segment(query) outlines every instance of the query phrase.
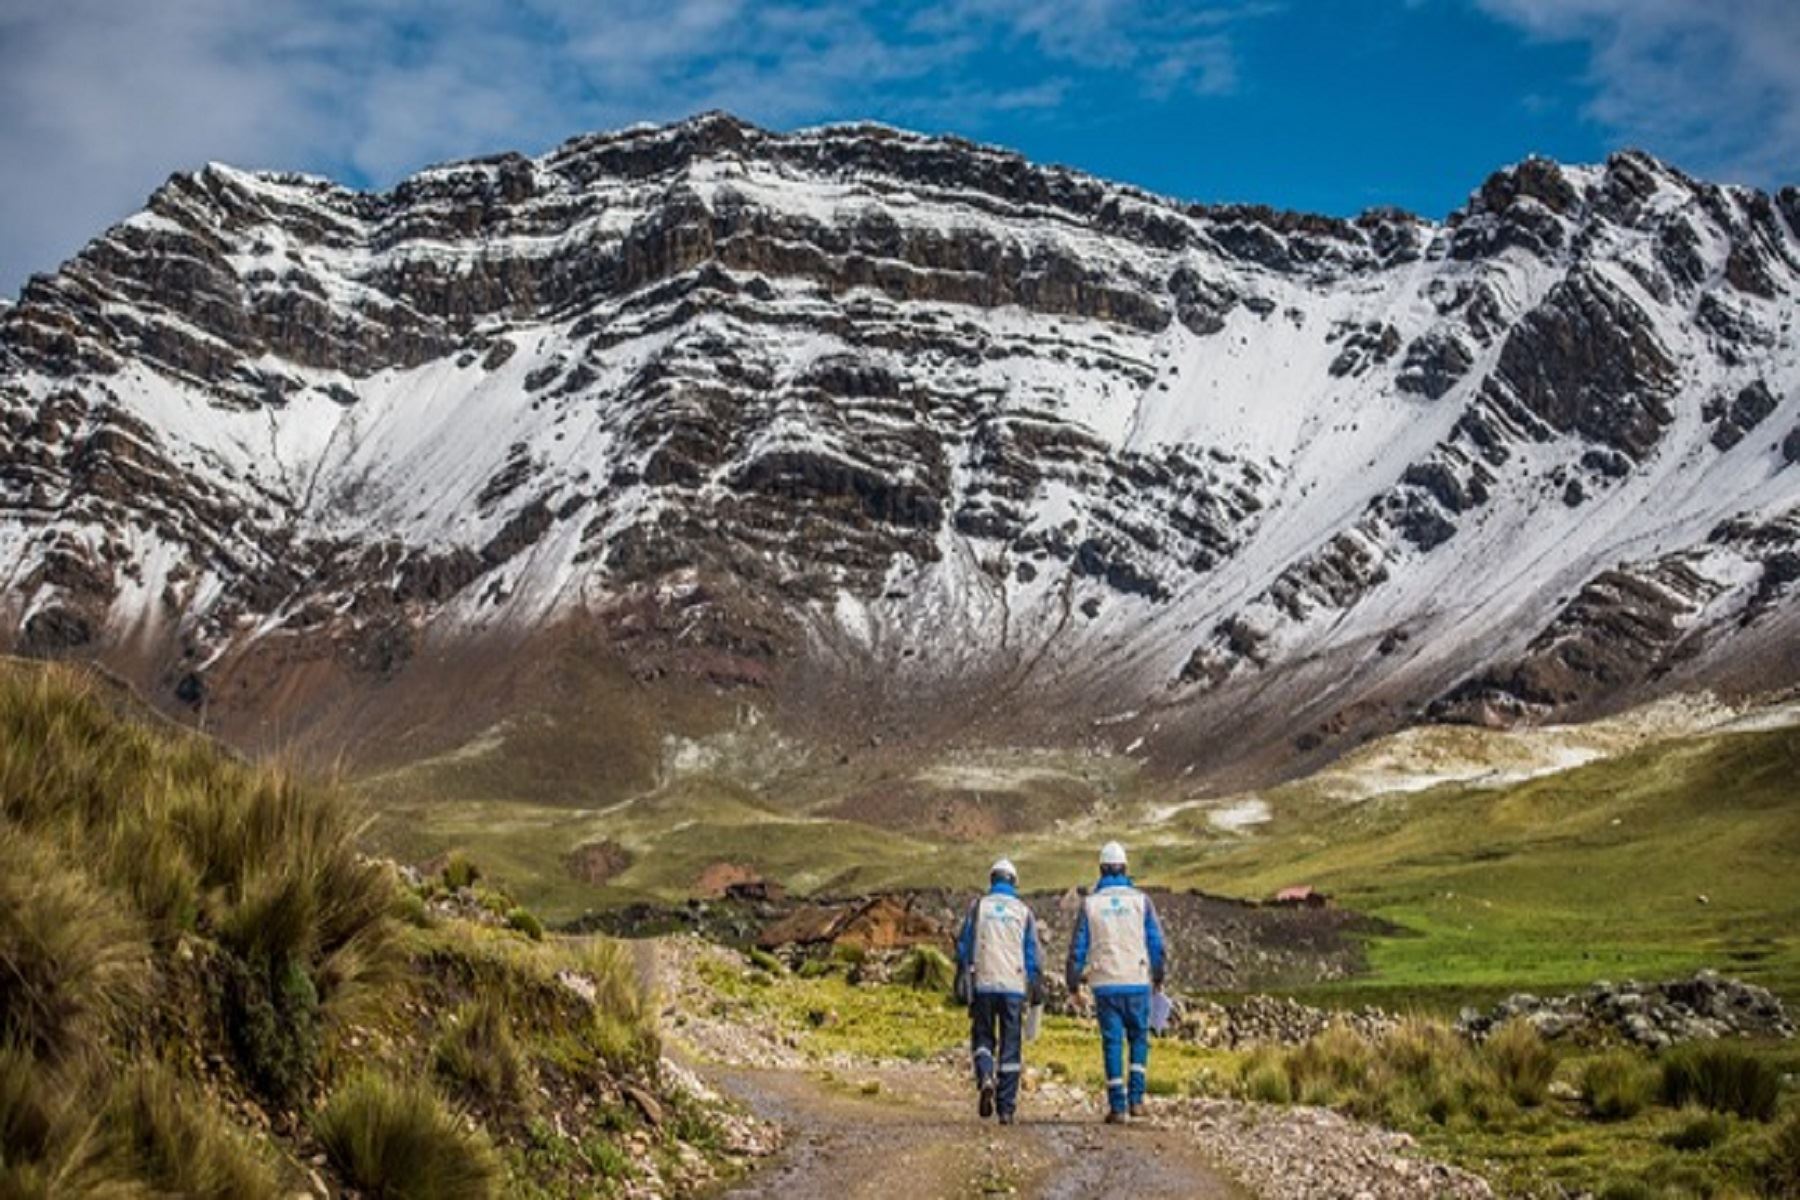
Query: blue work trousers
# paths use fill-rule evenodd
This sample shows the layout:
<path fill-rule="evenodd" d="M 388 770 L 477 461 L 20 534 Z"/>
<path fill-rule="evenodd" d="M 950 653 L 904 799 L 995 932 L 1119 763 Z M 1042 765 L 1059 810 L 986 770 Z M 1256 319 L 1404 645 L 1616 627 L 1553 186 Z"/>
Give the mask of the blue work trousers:
<path fill-rule="evenodd" d="M 1128 1104 L 1141 1104 L 1144 1098 L 1149 1051 L 1150 993 L 1146 991 L 1095 995 L 1095 1008 L 1100 1028 L 1109 1108 L 1114 1112 L 1125 1112 Z M 1125 1060 L 1127 1043 L 1129 1047 L 1129 1068 Z"/>
<path fill-rule="evenodd" d="M 1024 997 L 977 993 L 970 1006 L 972 1018 L 971 1045 L 977 1086 L 993 1081 L 996 1088 L 996 1107 L 999 1114 L 1007 1115 L 1015 1112 L 1020 1080 Z"/>

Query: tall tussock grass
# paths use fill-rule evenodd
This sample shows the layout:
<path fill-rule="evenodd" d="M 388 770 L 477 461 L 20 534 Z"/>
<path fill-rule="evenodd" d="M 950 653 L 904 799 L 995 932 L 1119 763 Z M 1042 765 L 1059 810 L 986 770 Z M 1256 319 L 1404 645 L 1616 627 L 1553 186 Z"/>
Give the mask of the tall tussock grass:
<path fill-rule="evenodd" d="M 1773 1120 L 1778 1111 L 1783 1084 L 1781 1070 L 1743 1047 L 1726 1042 L 1705 1042 L 1686 1045 L 1671 1051 L 1661 1065 L 1660 1089 L 1663 1102 L 1677 1108 L 1692 1104 L 1717 1112 L 1730 1113 L 1763 1123 Z"/>
<path fill-rule="evenodd" d="M 130 720 L 111 694 L 70 668 L 0 664 L 0 1199 L 174 1196 L 249 1200 L 288 1195 L 307 1182 L 297 1157 L 322 1148 L 347 1195 L 473 1199 L 497 1195 L 509 1170 L 554 1182 L 547 1194 L 588 1194 L 600 1169 L 571 1153 L 502 1160 L 478 1120 L 515 1135 L 564 1097 L 628 1073 L 654 1086 L 658 1049 L 651 1006 L 631 952 L 614 941 L 524 937 L 503 927 L 431 916 L 425 890 L 404 887 L 395 870 L 358 853 L 359 816 L 340 793 L 274 767 L 248 764 L 195 735 Z M 436 1085 L 475 1107 L 451 1107 Z M 456 872 L 479 878 L 467 860 Z"/>
<path fill-rule="evenodd" d="M 322 1031 L 335 1012 L 392 969 L 394 882 L 356 852 L 357 816 L 331 789 L 310 789 L 280 770 L 244 764 L 202 738 L 134 722 L 85 676 L 69 667 L 0 665 L 0 1196 L 280 1196 L 276 1170 L 231 1128 L 212 1099 L 153 1059 L 158 1029 L 224 1029 L 241 1080 L 279 1102 L 301 1096 L 318 1074 Z"/>
<path fill-rule="evenodd" d="M 0 1005 L 0 1031 L 45 1056 L 63 1055 L 104 1028 L 107 1016 L 129 1002 L 153 954 L 191 933 L 215 941 L 227 956 L 217 973 L 215 996 L 241 1062 L 256 1085 L 277 1099 L 297 1094 L 311 1071 L 320 1027 L 334 1005 L 348 1004 L 390 965 L 392 879 L 356 852 L 357 817 L 336 791 L 307 787 L 280 769 L 243 764 L 203 739 L 124 720 L 90 682 L 66 667 L 0 669 L 0 969 L 10 977 Z"/>
<path fill-rule="evenodd" d="M 55 842 L 0 823 L 0 1042 L 48 1060 L 63 1060 L 93 1044 L 118 1017 L 143 997 L 149 979 L 149 950 L 140 924 L 117 899 L 72 865 Z"/>
<path fill-rule="evenodd" d="M 487 1139 L 467 1136 L 458 1117 L 423 1080 L 397 1080 L 371 1071 L 354 1077 L 338 1088 L 314 1121 L 317 1138 L 341 1173 L 363 1194 L 388 1200 L 484 1200 L 497 1194 L 501 1173 L 500 1163 Z"/>
<path fill-rule="evenodd" d="M 1554 1055 L 1529 1025 L 1505 1025 L 1480 1046 L 1473 1046 L 1442 1022 L 1412 1017 L 1379 1038 L 1369 1038 L 1338 1024 L 1292 1049 L 1260 1048 L 1245 1059 L 1240 1070 L 1240 1086 L 1246 1097 L 1272 1103 L 1298 1103 L 1341 1108 L 1359 1117 L 1380 1122 L 1428 1121 L 1442 1125 L 1461 1119 L 1483 1123 L 1521 1108 L 1543 1104 L 1555 1067 Z"/>

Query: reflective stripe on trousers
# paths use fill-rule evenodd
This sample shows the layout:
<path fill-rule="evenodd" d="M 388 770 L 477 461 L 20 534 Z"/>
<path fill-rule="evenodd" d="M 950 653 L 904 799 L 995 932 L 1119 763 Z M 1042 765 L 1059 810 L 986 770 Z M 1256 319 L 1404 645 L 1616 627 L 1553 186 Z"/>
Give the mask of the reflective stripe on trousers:
<path fill-rule="evenodd" d="M 1115 1112 L 1124 1112 L 1129 1104 L 1140 1104 L 1144 1099 L 1149 1051 L 1149 992 L 1095 995 L 1095 1008 L 1100 1028 L 1109 1108 Z M 1125 1059 L 1128 1044 L 1130 1061 L 1128 1078 Z"/>

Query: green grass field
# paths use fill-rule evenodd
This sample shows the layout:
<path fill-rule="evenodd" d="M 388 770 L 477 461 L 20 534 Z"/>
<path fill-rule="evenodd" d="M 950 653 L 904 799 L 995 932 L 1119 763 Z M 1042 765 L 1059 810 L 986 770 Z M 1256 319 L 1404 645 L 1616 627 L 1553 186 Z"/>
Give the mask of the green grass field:
<path fill-rule="evenodd" d="M 1086 882 L 1094 844 L 1117 835 L 1131 844 L 1141 881 L 1257 898 L 1293 882 L 1324 888 L 1343 905 L 1384 918 L 1403 932 L 1370 940 L 1368 976 L 1306 992 L 1309 999 L 1445 1008 L 1519 989 L 1553 990 L 1605 978 L 1664 977 L 1706 966 L 1800 995 L 1800 727 L 1755 732 L 1667 737 L 1597 762 L 1498 788 L 1461 783 L 1347 799 L 1340 772 L 1259 793 L 1270 813 L 1266 823 L 1221 830 L 1166 784 L 1136 776 L 1130 764 L 1087 756 L 999 754 L 992 766 L 963 759 L 953 768 L 875 760 L 823 766 L 790 748 L 786 762 L 763 741 L 754 748 L 755 773 L 716 753 L 702 770 L 672 773 L 637 798 L 593 808 L 529 801 L 468 783 L 503 778 L 507 747 L 493 743 L 447 761 L 472 770 L 465 786 L 436 790 L 447 763 L 366 781 L 361 786 L 380 814 L 372 834 L 377 848 L 416 860 L 456 847 L 471 853 L 520 898 L 554 921 L 629 899 L 685 897 L 709 863 L 740 863 L 803 892 L 841 893 L 905 886 L 971 886 L 998 852 L 1011 854 L 1034 889 Z M 933 830 L 880 827 L 840 815 L 844 795 L 884 786 L 914 788 L 922 805 L 951 804 L 985 778 L 1028 795 L 1034 788 L 1085 789 L 1092 810 L 1037 832 L 951 838 Z M 612 837 L 635 855 L 631 867 L 600 888 L 573 880 L 561 866 L 571 846 Z M 1434 735 L 1478 756 L 1488 733 L 1466 730 Z"/>

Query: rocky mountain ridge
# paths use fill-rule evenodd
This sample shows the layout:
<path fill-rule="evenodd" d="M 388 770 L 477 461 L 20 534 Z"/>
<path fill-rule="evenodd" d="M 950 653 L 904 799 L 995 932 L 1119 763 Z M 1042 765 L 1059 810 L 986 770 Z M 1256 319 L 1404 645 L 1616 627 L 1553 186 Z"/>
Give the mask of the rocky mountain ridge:
<path fill-rule="evenodd" d="M 1275 769 L 1416 719 L 1498 721 L 1584 715 L 1679 687 L 1755 690 L 1800 679 L 1800 360 L 1792 322 L 1800 281 L 1800 191 L 1711 186 L 1636 152 L 1583 168 L 1533 159 L 1496 173 L 1443 223 L 1380 210 L 1349 220 L 1172 201 L 972 143 L 856 124 L 780 135 L 713 113 L 683 123 L 580 137 L 535 160 L 513 154 L 430 169 L 381 194 L 219 166 L 172 178 L 146 205 L 0 313 L 0 567 L 8 578 L 3 628 L 15 651 L 93 656 L 248 739 L 275 718 L 285 737 L 354 745 L 360 721 L 300 714 L 367 711 L 455 679 L 497 718 L 509 693 L 485 681 L 550 654 L 544 631 L 579 626 L 646 687 L 674 679 L 739 692 L 831 736 L 1103 738 L 1170 769 Z"/>

